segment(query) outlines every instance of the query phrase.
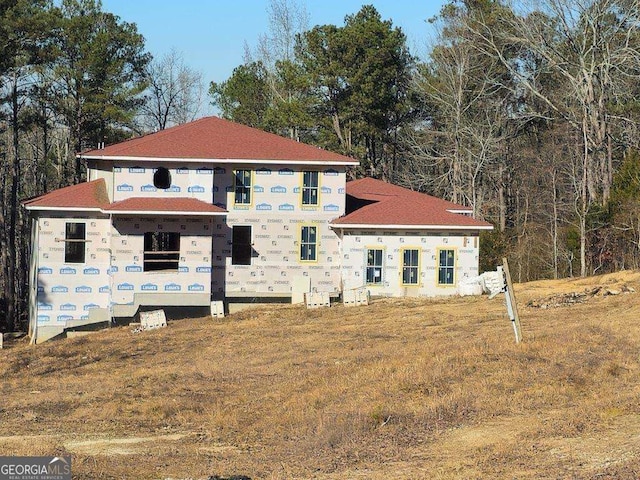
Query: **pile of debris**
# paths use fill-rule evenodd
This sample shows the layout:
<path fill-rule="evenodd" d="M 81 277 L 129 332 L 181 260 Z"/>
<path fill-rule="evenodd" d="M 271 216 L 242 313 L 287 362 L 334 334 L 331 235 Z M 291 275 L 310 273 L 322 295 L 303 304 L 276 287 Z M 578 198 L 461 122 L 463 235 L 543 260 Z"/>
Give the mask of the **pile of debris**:
<path fill-rule="evenodd" d="M 566 306 L 583 303 L 595 297 L 600 297 L 632 293 L 635 293 L 635 289 L 625 284 L 618 288 L 599 286 L 585 289 L 583 292 L 572 292 L 554 295 L 541 299 L 531 300 L 525 305 L 528 307 L 545 309 Z"/>

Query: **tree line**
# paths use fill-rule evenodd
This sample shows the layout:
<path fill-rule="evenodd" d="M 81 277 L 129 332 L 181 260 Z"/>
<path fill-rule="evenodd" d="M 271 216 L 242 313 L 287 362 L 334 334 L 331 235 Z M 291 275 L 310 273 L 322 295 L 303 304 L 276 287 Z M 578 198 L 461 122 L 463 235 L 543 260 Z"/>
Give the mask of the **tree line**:
<path fill-rule="evenodd" d="M 517 281 L 597 273 L 638 267 L 640 236 L 640 172 L 638 113 L 640 67 L 639 8 L 637 0 L 540 0 L 533 5 L 505 0 L 450 0 L 430 22 L 437 33 L 424 59 L 411 54 L 404 32 L 369 4 L 344 18 L 344 25 L 320 25 L 309 28 L 305 9 L 293 0 L 271 0 L 268 6 L 269 28 L 227 80 L 210 83 L 209 98 L 223 117 L 352 156 L 362 164 L 349 173 L 352 179 L 367 174 L 473 207 L 476 216 L 492 222 L 497 228 L 482 239 L 482 268 L 493 269 L 503 254 L 510 256 Z M 189 68 L 177 51 L 153 60 L 136 26 L 104 11 L 99 0 L 0 0 L 0 160 L 2 169 L 0 235 L 1 330 L 20 328 L 26 324 L 29 244 L 29 225 L 20 201 L 85 179 L 84 165 L 74 155 L 80 151 L 189 121 L 198 116 L 204 95 L 202 75 Z"/>
<path fill-rule="evenodd" d="M 47 0 L 0 0 L 0 199 L 0 301 L 1 305 L 0 331 L 24 328 L 27 320 L 27 298 L 29 259 L 29 221 L 19 202 L 54 189 L 83 181 L 86 177 L 85 167 L 76 157 L 76 153 L 137 135 L 195 119 L 204 92 L 202 75 L 186 66 L 180 53 L 172 52 L 155 61 L 145 47 L 145 41 L 135 25 L 103 10 L 99 0 L 63 0 L 55 4 Z"/>
<path fill-rule="evenodd" d="M 295 31 L 295 8 L 279 8 L 272 18 L 272 31 L 225 82 L 211 84 L 210 95 L 225 117 L 357 157 L 362 163 L 351 175 L 371 175 L 473 207 L 475 215 L 493 223 L 497 229 L 482 239 L 481 267 L 492 270 L 506 253 L 512 260 L 517 281 L 607 272 L 627 268 L 638 268 L 640 249 L 638 98 L 640 83 L 640 5 L 635 0 L 540 0 L 536 2 L 497 0 L 450 0 L 430 22 L 436 33 L 429 53 L 422 61 L 410 53 L 402 30 L 380 16 L 373 6 L 364 6 L 358 13 L 346 17 L 343 26 L 325 25 Z M 288 34 L 287 56 L 278 48 L 269 49 L 269 37 L 283 38 L 282 31 Z"/>

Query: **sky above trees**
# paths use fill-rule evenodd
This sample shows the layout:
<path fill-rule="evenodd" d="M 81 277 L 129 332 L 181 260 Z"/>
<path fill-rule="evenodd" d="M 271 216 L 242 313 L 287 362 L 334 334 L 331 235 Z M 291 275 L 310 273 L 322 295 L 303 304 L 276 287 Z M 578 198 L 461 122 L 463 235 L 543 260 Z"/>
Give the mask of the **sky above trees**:
<path fill-rule="evenodd" d="M 120 16 L 123 21 L 136 23 L 139 32 L 145 37 L 147 48 L 156 58 L 168 53 L 173 49 L 183 54 L 185 63 L 203 74 L 204 82 L 227 80 L 234 68 L 243 62 L 245 43 L 251 48 L 255 47 L 259 36 L 269 28 L 268 0 L 251 0 L 235 2 L 215 2 L 207 0 L 186 0 L 182 2 L 159 2 L 155 0 L 102 0 L 104 10 Z M 412 0 L 327 0 L 322 2 L 308 1 L 295 2 L 305 6 L 309 16 L 309 27 L 326 24 L 343 25 L 345 16 L 357 13 L 364 4 L 372 4 L 385 20 L 391 19 L 394 25 L 401 28 L 407 37 L 408 45 L 414 55 L 423 55 L 434 29 L 426 20 L 437 15 L 445 2 L 441 0 L 418 1 Z"/>

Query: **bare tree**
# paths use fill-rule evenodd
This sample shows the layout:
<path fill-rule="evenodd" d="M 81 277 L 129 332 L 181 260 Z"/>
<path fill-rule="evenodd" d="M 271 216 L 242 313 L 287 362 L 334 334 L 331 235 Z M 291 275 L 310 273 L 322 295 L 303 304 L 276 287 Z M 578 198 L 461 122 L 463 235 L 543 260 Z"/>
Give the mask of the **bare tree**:
<path fill-rule="evenodd" d="M 583 173 L 573 172 L 577 196 L 576 214 L 579 219 L 581 236 L 586 235 L 585 219 L 592 204 L 604 205 L 609 201 L 614 170 L 613 163 L 612 138 L 615 123 L 627 121 L 615 109 L 615 105 L 624 104 L 630 94 L 629 81 L 640 81 L 640 58 L 638 30 L 640 23 L 640 7 L 637 1 L 623 2 L 616 0 L 539 0 L 532 9 L 530 5 L 518 15 L 505 16 L 501 19 L 503 28 L 497 29 L 487 23 L 479 22 L 471 26 L 477 48 L 485 54 L 502 62 L 514 79 L 515 88 L 528 94 L 532 100 L 529 106 L 537 102 L 545 107 L 555 120 L 567 122 L 578 133 L 582 158 Z M 586 238 L 581 238 L 581 275 L 586 275 Z M 505 55 L 505 45 L 510 45 L 520 53 L 516 57 Z M 535 112 L 523 110 L 517 114 L 534 114 Z"/>
<path fill-rule="evenodd" d="M 516 85 L 547 106 L 556 116 L 572 125 L 583 138 L 583 153 L 589 202 L 606 203 L 609 199 L 613 173 L 612 156 L 609 147 L 613 122 L 624 119 L 614 113 L 613 105 L 621 103 L 630 92 L 629 80 L 640 80 L 640 58 L 638 30 L 640 23 L 640 7 L 638 2 L 621 2 L 617 0 L 539 0 L 536 10 L 503 18 L 504 28 L 496 30 L 489 25 L 481 23 L 474 25 L 474 31 L 479 41 L 477 45 L 483 52 L 502 61 L 517 81 Z M 522 54 L 516 59 L 504 55 L 504 44 L 514 45 Z M 545 75 L 554 83 L 539 81 Z"/>
<path fill-rule="evenodd" d="M 200 112 L 202 105 L 204 93 L 204 87 L 202 74 L 185 65 L 182 53 L 172 50 L 159 60 L 151 62 L 147 70 L 147 75 L 149 86 L 145 93 L 145 101 L 141 109 L 140 115 L 143 128 L 153 130 L 162 130 L 168 127 L 185 123 L 194 120 Z"/>
<path fill-rule="evenodd" d="M 426 120 L 405 132 L 409 154 L 409 159 L 402 177 L 403 183 L 444 196 L 455 202 L 468 204 L 474 208 L 474 213 L 479 215 L 492 187 L 503 183 L 495 174 L 503 175 L 505 168 L 498 168 L 503 159 L 504 143 L 507 139 L 508 104 L 511 100 L 501 78 L 504 68 L 494 59 L 479 52 L 469 37 L 467 23 L 472 22 L 475 11 L 464 9 L 446 10 L 440 20 L 438 37 L 427 64 L 418 69 L 414 77 L 414 91 L 421 99 L 429 114 Z M 504 219 L 499 223 L 504 231 Z"/>
<path fill-rule="evenodd" d="M 245 45 L 245 59 L 249 60 L 254 57 L 264 65 L 267 73 L 267 81 L 272 99 L 269 117 L 270 128 L 283 134 L 288 133 L 289 137 L 296 140 L 300 140 L 300 126 L 304 124 L 306 92 L 307 86 L 302 76 L 295 58 L 296 37 L 308 29 L 309 17 L 305 5 L 294 0 L 270 0 L 267 9 L 269 25 L 268 33 L 259 36 L 258 44 L 254 55 Z"/>
<path fill-rule="evenodd" d="M 275 70 L 276 61 L 293 61 L 296 35 L 306 31 L 309 25 L 309 15 L 304 4 L 298 3 L 294 0 L 270 0 L 267 9 L 269 24 L 269 30 L 267 34 L 260 34 L 256 51 L 256 55 L 269 71 Z"/>

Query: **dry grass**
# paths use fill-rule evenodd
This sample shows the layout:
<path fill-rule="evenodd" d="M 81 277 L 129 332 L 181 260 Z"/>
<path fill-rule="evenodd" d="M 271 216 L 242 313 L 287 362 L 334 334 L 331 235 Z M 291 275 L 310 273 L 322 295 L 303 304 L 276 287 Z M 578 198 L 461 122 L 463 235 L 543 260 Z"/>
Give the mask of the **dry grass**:
<path fill-rule="evenodd" d="M 133 334 L 129 328 L 118 328 L 81 338 L 31 347 L 18 343 L 0 352 L 0 451 L 4 454 L 72 454 L 75 478 L 266 478 L 473 479 L 477 478 L 630 479 L 640 478 L 640 293 L 593 298 L 583 304 L 549 310 L 524 308 L 527 301 L 560 292 L 581 291 L 596 284 L 632 286 L 640 292 L 640 273 L 627 272 L 598 278 L 519 285 L 516 291 L 526 342 L 515 346 L 502 298 L 479 298 L 378 300 L 368 307 L 315 310 L 282 306 L 246 311 L 219 321 L 204 319 L 175 321 L 165 330 Z"/>

